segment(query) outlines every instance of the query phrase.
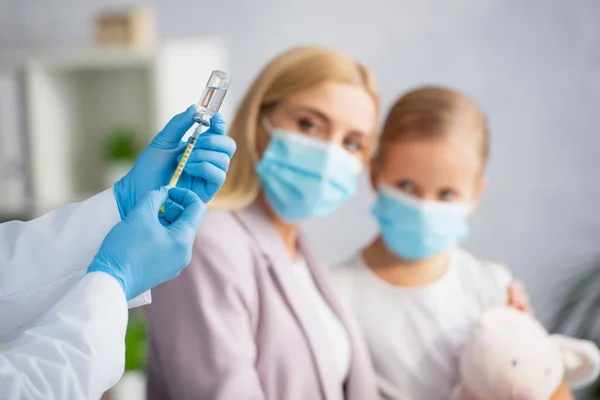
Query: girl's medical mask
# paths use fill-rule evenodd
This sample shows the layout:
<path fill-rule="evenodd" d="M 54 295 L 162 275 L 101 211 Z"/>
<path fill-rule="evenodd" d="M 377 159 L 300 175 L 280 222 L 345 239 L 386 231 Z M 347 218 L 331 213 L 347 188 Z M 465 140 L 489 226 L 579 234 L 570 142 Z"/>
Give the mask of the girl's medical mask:
<path fill-rule="evenodd" d="M 279 129 L 272 129 L 270 142 L 256 168 L 262 182 L 265 195 L 272 208 L 280 218 L 288 222 L 295 222 L 327 215 L 338 209 L 355 194 L 359 177 L 363 167 L 362 163 L 339 145 L 293 132 Z"/>
<path fill-rule="evenodd" d="M 404 260 L 413 261 L 423 259 L 440 254 L 465 240 L 469 233 L 468 219 L 470 212 L 470 207 L 465 204 L 461 204 L 420 200 L 388 185 L 381 183 L 376 203 L 371 210 L 379 224 L 382 237 L 387 246 L 391 251 Z"/>

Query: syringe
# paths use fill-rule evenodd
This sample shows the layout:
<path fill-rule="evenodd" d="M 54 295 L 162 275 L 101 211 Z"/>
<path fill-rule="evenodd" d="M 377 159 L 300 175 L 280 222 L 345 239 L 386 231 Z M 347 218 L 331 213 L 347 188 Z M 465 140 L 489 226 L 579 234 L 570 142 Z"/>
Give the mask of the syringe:
<path fill-rule="evenodd" d="M 194 121 L 198 124 L 195 129 L 170 181 L 166 188 L 171 188 L 176 186 L 192 151 L 201 133 L 210 127 L 212 117 L 219 109 L 223 101 L 231 82 L 231 75 L 219 70 L 214 70 L 211 74 L 206 86 L 198 103 L 199 110 L 194 116 Z M 159 211 L 164 212 L 164 207 Z"/>

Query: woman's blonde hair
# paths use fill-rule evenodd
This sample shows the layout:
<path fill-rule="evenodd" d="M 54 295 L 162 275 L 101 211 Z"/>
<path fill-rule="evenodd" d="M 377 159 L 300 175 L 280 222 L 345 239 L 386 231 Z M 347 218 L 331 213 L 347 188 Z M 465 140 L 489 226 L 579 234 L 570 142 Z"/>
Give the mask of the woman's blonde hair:
<path fill-rule="evenodd" d="M 284 53 L 272 60 L 261 72 L 248 91 L 240 104 L 227 133 L 237 142 L 237 150 L 232 160 L 224 185 L 210 204 L 211 208 L 241 209 L 246 207 L 255 201 L 261 188 L 260 180 L 255 169 L 260 157 L 257 144 L 257 133 L 260 115 L 265 109 L 273 106 L 290 94 L 327 81 L 333 81 L 358 85 L 365 88 L 378 106 L 378 91 L 374 78 L 366 68 L 346 54 L 321 47 L 298 47 Z"/>
<path fill-rule="evenodd" d="M 461 135 L 468 136 L 468 140 L 473 140 L 475 146 L 482 159 L 482 171 L 486 165 L 489 154 L 489 136 L 486 116 L 474 100 L 454 90 L 442 87 L 431 86 L 415 89 L 405 94 L 392 106 L 385 121 L 378 145 L 375 161 L 380 164 L 385 161 L 389 144 L 401 140 L 436 138 L 451 135 Z"/>

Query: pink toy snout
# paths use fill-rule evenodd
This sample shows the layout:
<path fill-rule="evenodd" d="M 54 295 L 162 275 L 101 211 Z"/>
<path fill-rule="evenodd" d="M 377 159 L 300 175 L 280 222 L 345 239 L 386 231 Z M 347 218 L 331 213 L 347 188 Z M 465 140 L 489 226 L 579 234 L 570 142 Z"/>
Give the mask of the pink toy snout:
<path fill-rule="evenodd" d="M 513 399 L 516 400 L 537 400 L 534 391 L 528 388 L 521 388 L 516 391 L 514 396 Z"/>

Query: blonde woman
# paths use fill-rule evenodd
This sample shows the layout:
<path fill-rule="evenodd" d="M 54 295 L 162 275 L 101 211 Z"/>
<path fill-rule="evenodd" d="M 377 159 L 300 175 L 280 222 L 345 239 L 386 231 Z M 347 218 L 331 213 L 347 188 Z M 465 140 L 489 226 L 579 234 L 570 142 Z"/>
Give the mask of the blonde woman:
<path fill-rule="evenodd" d="M 336 211 L 355 193 L 359 175 L 374 143 L 379 97 L 372 76 L 364 67 L 346 55 L 323 48 L 304 47 L 291 50 L 273 60 L 260 74 L 242 101 L 229 132 L 239 145 L 225 184 L 214 204 L 223 209 L 208 214 L 197 237 L 192 263 L 177 279 L 153 291 L 153 303 L 149 310 L 150 324 L 149 399 L 194 399 L 228 400 L 249 399 L 296 400 L 371 400 L 377 396 L 368 355 L 360 336 L 334 296 L 321 267 L 300 232 L 299 222 Z"/>

